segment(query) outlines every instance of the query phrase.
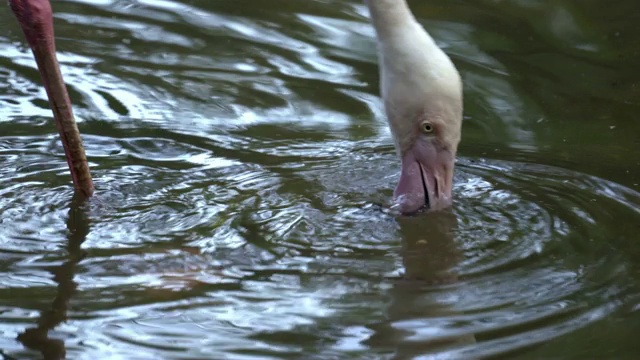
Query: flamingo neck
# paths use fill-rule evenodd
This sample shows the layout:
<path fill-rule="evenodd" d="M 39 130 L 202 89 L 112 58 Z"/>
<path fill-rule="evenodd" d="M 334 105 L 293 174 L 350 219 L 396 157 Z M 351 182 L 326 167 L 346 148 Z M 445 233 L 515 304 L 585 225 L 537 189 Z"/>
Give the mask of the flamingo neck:
<path fill-rule="evenodd" d="M 378 36 L 381 40 L 391 37 L 395 34 L 401 33 L 407 25 L 413 26 L 416 22 L 415 18 L 410 10 L 406 0 L 365 0 L 370 12 L 372 22 Z"/>

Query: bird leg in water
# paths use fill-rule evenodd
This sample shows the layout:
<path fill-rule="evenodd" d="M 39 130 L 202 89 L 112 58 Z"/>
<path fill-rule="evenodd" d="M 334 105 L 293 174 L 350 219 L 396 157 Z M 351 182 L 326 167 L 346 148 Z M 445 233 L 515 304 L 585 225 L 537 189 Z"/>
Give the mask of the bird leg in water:
<path fill-rule="evenodd" d="M 17 18 L 33 53 L 44 84 L 49 101 L 64 148 L 67 161 L 76 191 L 87 197 L 93 195 L 94 187 L 84 148 L 77 125 L 74 118 L 70 99 L 57 61 L 54 35 L 52 10 L 49 0 L 9 0 L 9 5 Z"/>

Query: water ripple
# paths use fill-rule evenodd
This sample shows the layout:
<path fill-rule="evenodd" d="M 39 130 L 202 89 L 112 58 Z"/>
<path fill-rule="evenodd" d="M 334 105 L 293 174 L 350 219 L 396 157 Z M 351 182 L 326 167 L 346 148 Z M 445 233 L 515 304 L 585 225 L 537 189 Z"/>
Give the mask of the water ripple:
<path fill-rule="evenodd" d="M 603 64 L 612 45 L 590 37 L 587 24 L 572 18 L 572 8 L 558 4 L 500 3 L 412 4 L 422 21 L 451 55 L 464 76 L 468 115 L 454 186 L 455 203 L 451 211 L 409 217 L 396 215 L 389 205 L 399 170 L 378 96 L 373 35 L 364 5 L 356 1 L 275 1 L 259 6 L 252 0 L 232 2 L 190 1 L 68 0 L 55 3 L 59 57 L 80 124 L 98 192 L 85 204 L 73 198 L 65 161 L 33 60 L 8 12 L 0 14 L 7 27 L 0 39 L 0 260 L 0 345 L 2 357 L 34 358 L 34 351 L 65 351 L 72 358 L 324 358 L 476 358 L 526 353 L 538 345 L 576 338 L 596 329 L 638 312 L 637 232 L 640 221 L 640 193 L 615 182 L 585 174 L 593 164 L 614 163 L 613 143 L 609 159 L 591 157 L 602 138 L 579 138 L 579 149 L 557 146 L 554 136 L 578 136 L 557 124 L 579 124 L 584 134 L 600 125 L 579 113 L 573 121 L 565 105 L 578 99 L 633 99 L 631 86 L 612 92 L 596 88 L 615 77 Z M 628 153 L 634 131 L 631 127 L 616 139 Z M 583 69 L 594 81 L 566 87 Z M 554 15 L 535 24 L 525 10 Z M 540 56 L 555 59 L 538 69 Z M 519 13 L 525 26 L 513 31 Z M 622 163 L 633 174 L 633 161 Z M 624 117 L 616 126 L 627 129 Z"/>

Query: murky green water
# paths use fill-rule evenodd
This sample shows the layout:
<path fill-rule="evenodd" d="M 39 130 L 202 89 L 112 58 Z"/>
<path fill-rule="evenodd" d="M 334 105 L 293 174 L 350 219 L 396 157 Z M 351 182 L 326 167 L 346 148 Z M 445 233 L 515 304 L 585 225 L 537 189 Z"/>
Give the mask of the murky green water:
<path fill-rule="evenodd" d="M 465 121 L 451 212 L 410 218 L 395 216 L 386 211 L 399 171 L 378 97 L 374 38 L 361 1 L 54 0 L 60 60 L 80 122 L 97 187 L 97 196 L 85 205 L 75 203 L 63 153 L 34 63 L 12 14 L 3 3 L 0 12 L 0 355 L 2 359 L 57 358 L 65 351 L 69 359 L 263 359 L 480 358 L 635 358 L 640 350 L 640 149 L 640 36 L 636 1 L 412 1 L 413 10 L 457 64 L 465 82 Z"/>

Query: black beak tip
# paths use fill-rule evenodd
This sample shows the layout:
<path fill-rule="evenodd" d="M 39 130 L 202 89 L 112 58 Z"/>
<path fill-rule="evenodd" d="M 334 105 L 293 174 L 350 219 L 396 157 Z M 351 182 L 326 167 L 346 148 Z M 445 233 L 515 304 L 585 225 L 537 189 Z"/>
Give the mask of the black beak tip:
<path fill-rule="evenodd" d="M 419 163 L 419 168 L 420 170 L 422 183 L 423 187 L 424 195 L 425 208 L 428 209 L 430 208 L 430 201 L 429 196 L 426 179 L 426 174 L 423 172 L 425 171 L 421 165 Z"/>

